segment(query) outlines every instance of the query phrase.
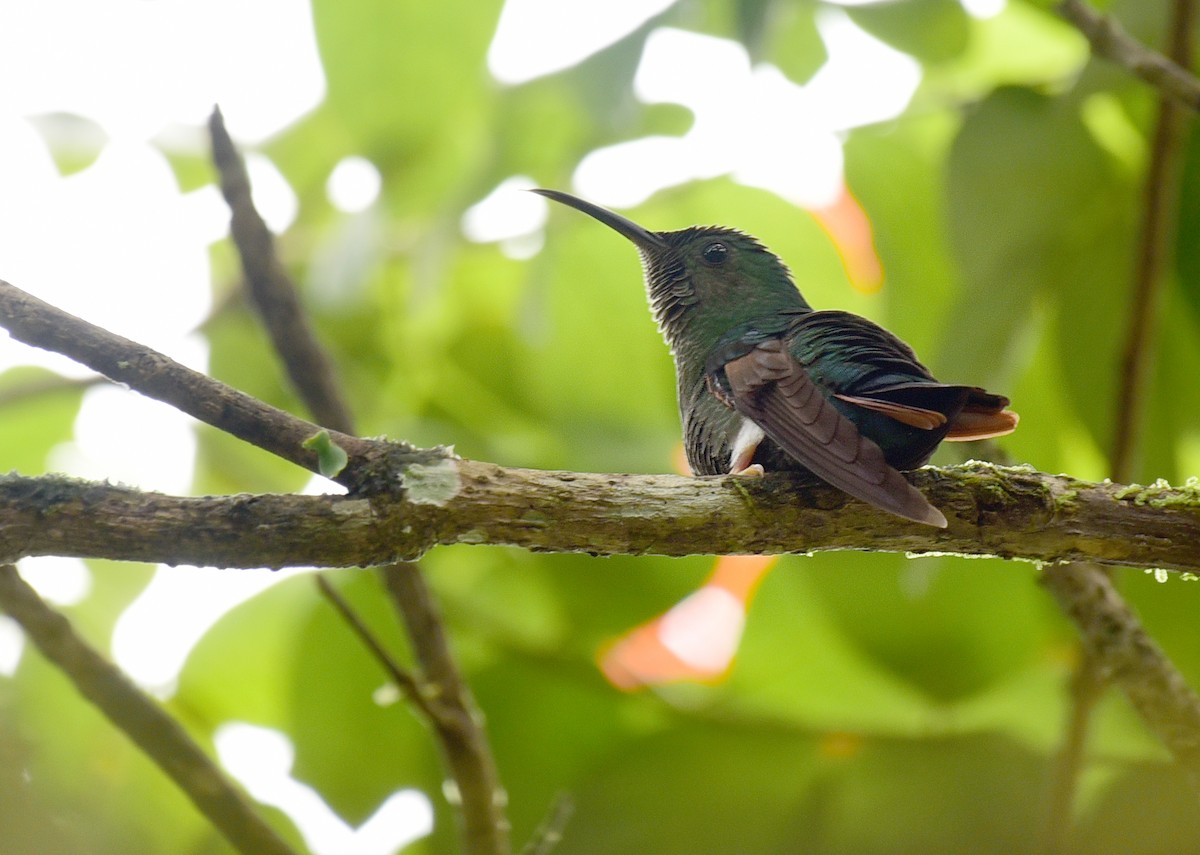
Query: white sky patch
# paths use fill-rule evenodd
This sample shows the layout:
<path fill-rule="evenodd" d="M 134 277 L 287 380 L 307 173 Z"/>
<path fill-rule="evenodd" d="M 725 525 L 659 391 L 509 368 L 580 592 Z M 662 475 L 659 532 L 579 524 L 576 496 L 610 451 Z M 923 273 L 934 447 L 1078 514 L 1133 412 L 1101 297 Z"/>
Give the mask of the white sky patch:
<path fill-rule="evenodd" d="M 6 615 L 0 614 L 0 676 L 12 677 L 19 666 L 25 643 L 24 633 L 16 622 Z"/>
<path fill-rule="evenodd" d="M 544 235 L 541 231 L 531 235 L 520 235 L 505 239 L 500 242 L 501 251 L 506 257 L 516 260 L 525 260 L 536 256 L 541 250 L 544 244 Z"/>
<path fill-rule="evenodd" d="M 997 15 L 1004 10 L 1007 4 L 1007 0 L 960 0 L 961 4 L 966 12 L 973 17 L 980 19 L 985 19 L 993 17 Z"/>
<path fill-rule="evenodd" d="M 160 565 L 151 582 L 122 614 L 115 624 L 111 646 L 113 659 L 136 683 L 162 697 L 169 697 L 174 691 L 176 681 L 189 653 L 202 636 L 226 612 L 284 579 L 301 572 L 312 572 L 307 568 L 278 571 L 260 570 L 231 570 L 185 566 L 169 567 Z"/>
<path fill-rule="evenodd" d="M 49 464 L 52 469 L 95 480 L 109 480 L 144 489 L 176 494 L 186 493 L 191 486 L 196 445 L 193 419 L 172 407 L 112 385 L 105 384 L 88 389 L 85 393 L 75 424 L 75 441 L 57 446 L 50 454 Z"/>
<path fill-rule="evenodd" d="M 635 79 L 635 93 L 645 102 L 683 105 L 694 113 L 694 124 L 683 137 L 653 137 L 625 142 L 592 152 L 580 163 L 573 180 L 581 195 L 600 203 L 625 208 L 639 203 L 658 191 L 687 181 L 731 174 L 738 182 L 767 189 L 796 204 L 814 208 L 832 203 L 841 189 L 843 162 L 840 135 L 850 128 L 895 117 L 906 107 L 920 81 L 920 67 L 915 61 L 863 32 L 841 11 L 828 10 L 817 18 L 830 58 L 806 85 L 796 85 L 771 64 L 752 67 L 745 49 L 737 42 L 665 27 L 650 34 Z"/>
<path fill-rule="evenodd" d="M 830 58 L 804 87 L 812 99 L 812 120 L 835 132 L 843 132 L 859 126 L 886 121 L 896 117 L 907 107 L 921 80 L 921 67 L 915 60 L 865 32 L 840 10 L 828 9 L 818 14 L 817 24 Z"/>
<path fill-rule="evenodd" d="M 673 5 L 676 0 L 506 0 L 488 54 L 488 67 L 494 77 L 502 83 L 517 84 L 570 67 L 632 32 L 646 21 Z"/>
<path fill-rule="evenodd" d="M 357 830 L 346 824 L 312 788 L 293 779 L 290 775 L 294 760 L 294 747 L 285 735 L 271 729 L 240 723 L 229 723 L 220 727 L 214 737 L 218 757 L 227 770 L 242 783 L 255 799 L 279 809 L 293 821 L 307 845 L 315 855 L 391 855 L 410 843 L 429 834 L 433 826 L 433 812 L 429 798 L 415 790 L 404 790 L 391 794 Z"/>
<path fill-rule="evenodd" d="M 230 230 L 230 210 L 218 187 L 212 184 L 208 184 L 180 196 L 181 216 L 189 233 L 203 245 L 208 245 L 228 237 Z M 252 187 L 252 197 L 258 192 Z"/>
<path fill-rule="evenodd" d="M 382 177 L 373 163 L 365 158 L 358 156 L 350 156 L 343 159 L 336 164 L 327 181 L 326 188 L 327 197 L 333 206 L 346 213 L 356 213 L 366 210 L 377 200 L 382 187 Z"/>
<path fill-rule="evenodd" d="M 25 121 L 0 116 L 0 138 L 5 138 L 5 156 L 0 159 L 0 188 L 6 203 L 0 207 L 0 275 L 52 304 L 117 333 L 169 352 L 206 315 L 210 305 L 207 245 L 196 237 L 173 175 L 163 155 L 144 143 L 109 143 L 92 166 L 65 179 L 58 176 L 41 141 Z M 0 371 L 16 362 L 47 364 L 28 346 L 9 343 L 0 347 Z M 76 376 L 88 373 L 58 359 L 51 364 Z"/>
<path fill-rule="evenodd" d="M 57 606 L 71 606 L 82 602 L 92 590 L 92 574 L 81 559 L 67 557 L 45 556 L 20 559 L 18 563 L 19 575 L 45 600 Z"/>
<path fill-rule="evenodd" d="M 303 495 L 330 495 L 328 494 L 341 495 L 346 494 L 348 491 L 344 486 L 322 476 L 321 475 L 313 474 L 300 492 Z"/>
<path fill-rule="evenodd" d="M 139 0 L 43 0 L 0 3 L 0 79 L 22 83 L 0 87 L 0 113 L 74 112 L 97 120 L 113 137 L 146 140 L 170 123 L 201 124 L 215 103 L 220 103 L 231 132 L 252 143 L 278 132 L 320 102 L 325 88 L 308 0 L 183 0 L 149 3 Z"/>
<path fill-rule="evenodd" d="M 723 671 L 732 660 L 737 650 L 745 623 L 745 613 L 742 603 L 728 591 L 720 587 L 709 585 L 699 589 L 680 602 L 665 614 L 659 628 L 660 642 L 681 660 L 690 666 L 712 672 Z"/>
<path fill-rule="evenodd" d="M 470 240 L 481 243 L 497 241 L 534 233 L 543 227 L 547 218 L 547 208 L 542 198 L 526 191 L 537 186 L 529 176 L 519 175 L 505 179 L 490 194 L 467 210 L 463 215 L 461 225 L 464 235 Z"/>
<path fill-rule="evenodd" d="M 269 228 L 277 234 L 284 232 L 290 227 L 298 214 L 299 204 L 296 195 L 278 168 L 267 157 L 249 152 L 245 157 L 247 171 L 251 186 L 252 197 L 256 207 Z"/>
<path fill-rule="evenodd" d="M 697 178 L 713 178 L 726 170 L 705 161 L 704 144 L 693 147 L 679 137 L 654 136 L 615 144 L 592 152 L 584 157 L 573 176 L 573 183 L 579 194 L 590 201 L 613 207 L 632 207 L 644 201 L 660 189 L 678 185 Z"/>

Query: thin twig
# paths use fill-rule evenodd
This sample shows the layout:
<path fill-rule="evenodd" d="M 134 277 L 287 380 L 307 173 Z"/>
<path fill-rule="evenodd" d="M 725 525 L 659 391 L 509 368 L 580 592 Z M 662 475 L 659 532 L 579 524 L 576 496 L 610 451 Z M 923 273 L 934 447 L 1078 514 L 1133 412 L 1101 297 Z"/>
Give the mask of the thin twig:
<path fill-rule="evenodd" d="M 1094 53 L 1125 68 L 1137 77 L 1160 90 L 1163 94 L 1194 110 L 1200 110 L 1200 80 L 1180 64 L 1148 48 L 1132 37 L 1112 18 L 1098 12 L 1082 0 L 1063 0 L 1057 7 L 1059 13 L 1073 24 L 1088 40 Z"/>
<path fill-rule="evenodd" d="M 235 849 L 247 855 L 295 855 L 294 851 L 257 813 L 250 802 L 172 717 L 138 688 L 79 635 L 64 616 L 47 606 L 11 564 L 0 566 L 0 607 L 15 620 L 45 657 L 57 665 L 74 686 L 166 773 Z"/>
<path fill-rule="evenodd" d="M 362 643 L 380 664 L 408 700 L 430 719 L 436 719 L 441 713 L 430 704 L 429 699 L 431 693 L 425 690 L 419 680 L 411 673 L 400 665 L 375 636 L 349 604 L 323 576 L 318 574 L 316 578 L 317 586 L 322 594 L 334 607 L 345 622 L 354 632 Z"/>
<path fill-rule="evenodd" d="M 417 566 L 409 563 L 397 563 L 381 569 L 386 588 L 407 630 L 416 657 L 428 682 L 436 687 L 438 704 L 447 714 L 433 722 L 441 736 L 440 744 L 458 790 L 463 824 L 464 851 L 470 855 L 507 855 L 511 850 L 508 822 L 505 815 L 506 798 L 479 713 L 469 689 L 454 660 L 436 604 Z"/>
<path fill-rule="evenodd" d="M 436 608 L 417 567 L 405 564 L 383 570 L 384 575 L 398 571 L 411 577 L 402 583 L 407 603 L 399 614 L 409 629 L 409 638 L 424 669 L 437 668 L 437 677 L 416 677 L 398 664 L 354 611 L 326 579 L 318 575 L 317 582 L 320 589 L 413 705 L 423 714 L 436 733 L 460 797 L 465 849 L 468 855 L 507 855 L 509 844 L 502 800 L 493 796 L 501 792 L 494 760 L 467 687 L 452 659 Z"/>
<path fill-rule="evenodd" d="M 253 204 L 248 175 L 243 161 L 227 132 L 219 108 L 214 108 L 209 121 L 213 160 L 219 172 L 221 190 L 231 210 L 231 234 L 239 252 L 249 293 L 295 388 L 320 425 L 344 433 L 353 433 L 351 414 L 336 379 L 333 364 L 318 341 L 299 300 L 297 289 L 276 255 L 274 237 Z"/>
<path fill-rule="evenodd" d="M 549 855 L 562 839 L 564 829 L 574 811 L 574 803 L 570 796 L 564 793 L 556 797 L 546 818 L 536 830 L 527 844 L 522 850 L 521 855 Z"/>

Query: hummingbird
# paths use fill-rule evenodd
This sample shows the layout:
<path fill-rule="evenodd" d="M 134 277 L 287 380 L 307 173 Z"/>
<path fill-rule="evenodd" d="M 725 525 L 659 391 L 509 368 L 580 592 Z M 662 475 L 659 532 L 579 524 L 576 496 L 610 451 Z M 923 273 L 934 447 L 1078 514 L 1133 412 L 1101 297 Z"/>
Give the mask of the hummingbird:
<path fill-rule="evenodd" d="M 614 212 L 561 191 L 536 188 L 538 194 L 588 214 L 630 240 L 640 254 L 651 311 L 674 359 L 685 452 L 695 475 L 761 475 L 766 471 L 806 472 L 875 507 L 913 521 L 945 528 L 947 519 L 900 472 L 924 466 L 942 441 L 977 440 L 1011 433 L 1019 421 L 1007 398 L 974 386 L 939 383 L 905 342 L 869 319 L 841 310 L 814 310 L 801 295 L 786 264 L 749 234 L 723 226 L 695 226 L 674 231 L 651 231 Z"/>

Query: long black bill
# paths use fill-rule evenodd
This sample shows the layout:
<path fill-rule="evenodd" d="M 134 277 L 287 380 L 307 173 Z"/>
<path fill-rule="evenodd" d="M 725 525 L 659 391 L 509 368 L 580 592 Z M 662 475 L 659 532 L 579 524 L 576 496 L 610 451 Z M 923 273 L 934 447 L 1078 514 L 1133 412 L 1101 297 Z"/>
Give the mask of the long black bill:
<path fill-rule="evenodd" d="M 561 191 L 545 189 L 532 189 L 533 192 L 578 210 L 594 218 L 613 229 L 631 241 L 640 248 L 653 251 L 667 248 L 667 243 L 661 236 L 612 211 L 585 201 L 579 198 Z"/>

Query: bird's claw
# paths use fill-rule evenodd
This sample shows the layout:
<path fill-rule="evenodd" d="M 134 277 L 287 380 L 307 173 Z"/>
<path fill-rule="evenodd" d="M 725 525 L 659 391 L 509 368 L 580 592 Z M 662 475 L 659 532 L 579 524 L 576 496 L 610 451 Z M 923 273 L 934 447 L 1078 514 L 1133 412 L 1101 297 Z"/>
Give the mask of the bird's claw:
<path fill-rule="evenodd" d="M 733 471 L 729 474 L 740 477 L 761 478 L 766 474 L 762 464 L 752 464 L 739 470 Z"/>

